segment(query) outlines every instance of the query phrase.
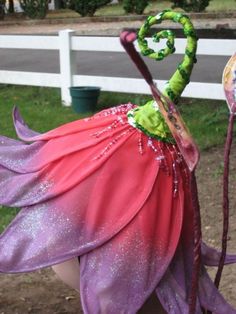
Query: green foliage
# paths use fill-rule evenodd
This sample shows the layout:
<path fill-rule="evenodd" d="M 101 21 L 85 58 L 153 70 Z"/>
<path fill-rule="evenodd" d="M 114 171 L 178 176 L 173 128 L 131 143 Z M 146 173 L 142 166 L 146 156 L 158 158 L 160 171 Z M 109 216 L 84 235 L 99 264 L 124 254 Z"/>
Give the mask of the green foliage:
<path fill-rule="evenodd" d="M 13 12 L 14 14 L 14 0 L 8 0 L 8 13 L 12 14 Z"/>
<path fill-rule="evenodd" d="M 110 0 L 71 0 L 69 6 L 72 10 L 74 10 L 83 16 L 93 16 L 97 10 L 98 9 L 103 6 L 104 6 L 112 1 Z"/>
<path fill-rule="evenodd" d="M 131 13 L 142 14 L 147 6 L 149 2 L 148 0 L 123 0 L 123 7 L 126 13 Z"/>
<path fill-rule="evenodd" d="M 0 0 L 0 20 L 3 20 L 5 15 L 5 5 L 6 1 L 4 0 Z"/>
<path fill-rule="evenodd" d="M 26 15 L 27 16 L 32 19 L 44 19 L 47 13 L 48 9 L 48 0 L 20 0 L 20 3 L 21 7 Z"/>
<path fill-rule="evenodd" d="M 205 11 L 206 8 L 209 4 L 210 0 L 169 0 L 175 4 L 171 7 L 173 8 L 177 8 L 178 7 L 182 9 L 187 12 L 200 12 Z"/>

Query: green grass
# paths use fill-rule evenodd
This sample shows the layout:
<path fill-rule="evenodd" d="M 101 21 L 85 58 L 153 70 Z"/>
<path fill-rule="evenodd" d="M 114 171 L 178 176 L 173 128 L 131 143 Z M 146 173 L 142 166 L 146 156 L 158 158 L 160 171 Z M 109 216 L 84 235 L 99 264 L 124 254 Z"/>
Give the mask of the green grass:
<path fill-rule="evenodd" d="M 202 150 L 207 150 L 212 147 L 223 144 L 224 142 L 227 130 L 228 114 L 228 109 L 225 101 L 202 100 L 190 99 L 185 99 L 184 103 L 180 107 L 180 111 L 193 137 L 196 141 L 201 151 Z"/>
<path fill-rule="evenodd" d="M 76 116 L 70 108 L 61 106 L 60 102 L 60 91 L 57 89 L 44 88 L 38 87 L 14 86 L 2 86 L 0 89 L 0 133 L 11 137 L 15 137 L 15 133 L 13 127 L 11 113 L 13 105 L 17 105 L 19 108 L 21 113 L 24 117 L 30 127 L 40 132 L 43 132 L 71 120 L 76 119 Z"/>
<path fill-rule="evenodd" d="M 57 89 L 48 88 L 4 85 L 0 85 L 0 134 L 10 137 L 16 137 L 12 122 L 11 112 L 13 105 L 17 105 L 24 119 L 29 126 L 36 131 L 43 132 L 56 127 L 64 123 L 75 120 L 84 116 L 76 114 L 70 107 L 62 107 L 60 100 L 60 91 Z M 224 142 L 226 131 L 228 115 L 228 110 L 224 101 L 197 100 L 193 99 L 184 99 L 180 108 L 181 113 L 191 131 L 192 135 L 196 140 L 201 150 L 208 149 L 213 146 L 220 145 Z M 102 92 L 99 101 L 98 110 L 130 101 L 136 104 L 144 104 L 151 96 Z M 3 206 L 0 210 L 0 233 L 15 215 L 18 209 L 10 209 Z"/>
<path fill-rule="evenodd" d="M 96 11 L 95 16 L 113 16 L 118 15 L 116 16 L 122 15 L 126 15 L 126 14 L 121 4 L 115 4 L 111 5 L 108 5 L 103 7 Z M 155 14 L 163 10 L 167 9 L 171 9 L 171 6 L 174 4 L 169 1 L 165 0 L 163 1 L 151 1 L 144 11 L 144 14 Z M 174 9 L 177 11 L 183 11 L 180 9 Z"/>
<path fill-rule="evenodd" d="M 224 11 L 229 11 L 236 10 L 236 0 L 224 0 L 226 1 L 218 0 L 211 0 L 209 5 L 206 9 L 206 12 L 217 11 L 219 12 Z M 160 0 L 156 1 L 150 1 L 149 5 L 145 8 L 144 14 L 154 14 L 161 11 L 166 9 L 170 9 L 172 7 L 173 3 L 167 0 Z M 125 13 L 121 4 L 116 4 L 114 5 L 108 5 L 98 10 L 95 15 L 99 16 L 99 15 L 103 16 L 120 15 L 124 15 Z M 181 9 L 177 9 L 177 11 L 182 11 Z"/>
<path fill-rule="evenodd" d="M 226 1 L 218 0 L 211 0 L 209 5 L 206 9 L 206 12 L 219 11 L 217 12 L 225 11 L 229 11 L 236 10 L 236 1 L 234 0 L 224 0 Z M 153 13 L 164 10 L 164 9 L 171 8 L 171 7 L 173 4 L 172 2 L 165 0 L 161 0 L 163 1 L 151 1 L 150 3 L 145 10 L 145 12 L 146 14 Z M 181 11 L 181 9 L 177 9 L 180 11 Z"/>
<path fill-rule="evenodd" d="M 57 126 L 84 116 L 76 113 L 69 107 L 62 107 L 60 99 L 60 93 L 59 89 L 22 86 L 0 85 L 0 134 L 12 137 L 16 137 L 12 122 L 11 112 L 14 105 L 17 105 L 22 115 L 29 126 L 34 129 L 40 132 L 44 132 Z M 226 130 L 226 125 L 228 114 L 228 110 L 225 101 L 190 99 L 183 99 L 180 110 L 194 137 L 198 143 L 201 149 L 207 149 L 213 146 L 222 144 Z M 130 101 L 136 104 L 144 104 L 151 96 L 142 95 L 102 92 L 99 99 L 98 110 L 113 106 Z"/>
<path fill-rule="evenodd" d="M 20 210 L 16 208 L 12 208 L 2 207 L 0 205 L 0 234 L 3 231 L 16 215 L 19 211 Z"/>
<path fill-rule="evenodd" d="M 224 0 L 226 1 L 218 0 L 211 0 L 209 6 L 208 6 L 206 11 L 235 11 L 236 9 L 236 0 Z"/>
<path fill-rule="evenodd" d="M 225 12 L 232 11 L 236 11 L 236 0 L 224 0 L 226 1 L 218 0 L 211 0 L 209 5 L 206 9 L 206 12 L 210 12 L 214 11 L 218 12 L 227 11 Z M 121 16 L 126 14 L 121 4 L 114 4 L 112 5 L 107 5 L 103 7 L 96 11 L 95 16 Z M 150 3 L 145 10 L 143 14 L 154 14 L 161 11 L 172 7 L 173 3 L 167 0 L 159 0 L 157 1 L 150 1 Z M 62 18 L 75 17 L 79 17 L 80 15 L 74 11 L 65 9 L 62 10 L 50 11 L 47 16 L 47 18 Z M 178 11 L 183 11 L 180 9 L 175 9 Z"/>

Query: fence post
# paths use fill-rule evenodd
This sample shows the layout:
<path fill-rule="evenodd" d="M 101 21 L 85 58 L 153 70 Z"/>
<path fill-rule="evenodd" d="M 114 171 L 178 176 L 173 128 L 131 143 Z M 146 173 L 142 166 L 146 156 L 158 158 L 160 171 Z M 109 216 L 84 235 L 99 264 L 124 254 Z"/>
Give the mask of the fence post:
<path fill-rule="evenodd" d="M 74 60 L 75 58 L 73 53 L 71 49 L 71 37 L 76 33 L 72 30 L 68 29 L 66 30 L 59 31 L 59 56 L 60 62 L 61 84 L 61 97 L 63 105 L 68 106 L 72 105 L 71 104 L 71 98 L 70 94 L 69 87 L 71 87 L 73 82 L 73 69 L 75 68 L 74 64 Z"/>

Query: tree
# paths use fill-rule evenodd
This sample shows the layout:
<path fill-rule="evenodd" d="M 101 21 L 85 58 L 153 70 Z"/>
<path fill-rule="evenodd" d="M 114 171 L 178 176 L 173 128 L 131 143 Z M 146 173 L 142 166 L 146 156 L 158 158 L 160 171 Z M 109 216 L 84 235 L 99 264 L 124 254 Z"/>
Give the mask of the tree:
<path fill-rule="evenodd" d="M 41 19 L 45 18 L 46 15 L 48 10 L 48 0 L 20 0 L 20 3 L 21 7 L 26 15 L 30 18 L 33 19 Z"/>
<path fill-rule="evenodd" d="M 8 4 L 9 4 L 8 8 L 8 12 L 10 13 L 14 13 L 14 0 L 8 0 Z"/>
<path fill-rule="evenodd" d="M 101 7 L 111 2 L 111 0 L 71 0 L 69 7 L 77 12 L 83 16 L 93 16 L 96 11 Z"/>
<path fill-rule="evenodd" d="M 142 14 L 147 5 L 148 5 L 149 1 L 147 0 L 123 0 L 123 7 L 126 13 L 131 13 Z"/>
<path fill-rule="evenodd" d="M 170 1 L 174 3 L 172 7 L 174 8 L 178 7 L 181 8 L 187 12 L 201 12 L 205 10 L 205 9 L 209 4 L 210 0 L 172 0 Z"/>

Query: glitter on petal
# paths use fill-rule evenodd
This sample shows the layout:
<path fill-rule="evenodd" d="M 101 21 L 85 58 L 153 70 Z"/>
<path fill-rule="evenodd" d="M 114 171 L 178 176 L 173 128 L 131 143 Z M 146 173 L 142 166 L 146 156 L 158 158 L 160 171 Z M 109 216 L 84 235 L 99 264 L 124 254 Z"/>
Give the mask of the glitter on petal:
<path fill-rule="evenodd" d="M 192 255 L 194 244 L 193 240 L 192 205 L 190 196 L 189 171 L 176 145 L 172 143 L 163 142 L 146 134 L 136 127 L 129 115 L 130 110 L 135 110 L 136 106 L 130 103 L 105 110 L 89 118 L 69 123 L 44 134 L 40 134 L 28 129 L 17 111 L 15 115 L 19 137 L 24 138 L 24 142 L 0 137 L 0 205 L 23 207 L 11 223 L 0 236 L 0 271 L 8 273 L 27 272 L 61 263 L 70 259 L 80 257 L 81 274 L 81 295 L 84 313 L 136 313 L 154 291 L 168 313 L 182 314 L 187 312 L 189 287 L 186 283 L 191 281 L 193 259 Z M 215 264 L 218 255 L 204 245 L 202 256 L 202 277 L 200 277 L 197 309 L 203 308 L 222 314 L 235 312 L 214 287 L 212 281 L 207 277 L 204 264 Z M 213 293 L 218 303 L 213 304 L 211 295 L 203 293 L 206 288 Z M 226 257 L 226 262 L 236 262 L 236 255 Z"/>

